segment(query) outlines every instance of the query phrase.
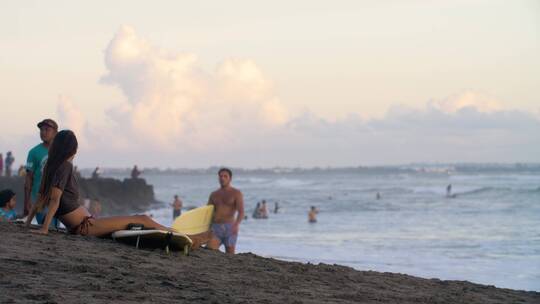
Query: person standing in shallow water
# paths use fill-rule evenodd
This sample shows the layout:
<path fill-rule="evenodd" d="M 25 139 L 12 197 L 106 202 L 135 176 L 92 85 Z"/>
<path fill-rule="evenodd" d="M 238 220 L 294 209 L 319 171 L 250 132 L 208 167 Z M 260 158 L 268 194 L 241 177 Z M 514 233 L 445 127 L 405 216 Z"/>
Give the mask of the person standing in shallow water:
<path fill-rule="evenodd" d="M 48 234 L 48 227 L 55 216 L 64 224 L 70 233 L 91 236 L 104 236 L 109 235 L 114 231 L 127 229 L 128 224 L 142 224 L 144 227 L 173 232 L 177 232 L 173 229 L 163 226 L 154 221 L 146 215 L 124 216 L 106 217 L 95 219 L 85 207 L 79 205 L 79 190 L 78 183 L 72 162 L 77 152 L 78 144 L 75 134 L 69 130 L 62 130 L 56 135 L 49 149 L 49 156 L 44 169 L 37 202 L 32 208 L 26 222 L 28 228 L 36 213 L 48 207 L 44 223 L 40 230 L 31 230 L 31 232 L 44 235 Z"/>
<path fill-rule="evenodd" d="M 212 226 L 212 237 L 207 246 L 211 249 L 216 250 L 223 244 L 227 253 L 234 254 L 239 230 L 240 223 L 244 218 L 244 207 L 243 196 L 241 192 L 231 186 L 232 174 L 232 170 L 225 168 L 221 168 L 218 173 L 220 188 L 212 193 L 209 198 L 208 205 L 214 205 L 214 216 Z"/>
<path fill-rule="evenodd" d="M 308 222 L 311 223 L 315 223 L 317 222 L 317 218 L 316 217 L 319 211 L 318 210 L 315 206 L 311 206 L 311 208 L 308 214 Z"/>
<path fill-rule="evenodd" d="M 181 215 L 181 210 L 183 206 L 183 202 L 182 202 L 177 194 L 176 196 L 175 194 L 173 204 L 172 202 L 171 206 L 173 209 L 173 220 L 174 220 Z"/>
<path fill-rule="evenodd" d="M 252 217 L 255 219 L 259 219 L 260 217 L 260 202 L 257 202 L 257 203 L 253 212 Z"/>
<path fill-rule="evenodd" d="M 268 211 L 267 207 L 266 202 L 267 201 L 263 200 L 261 205 L 260 208 L 260 215 L 262 219 L 267 219 L 268 217 Z"/>

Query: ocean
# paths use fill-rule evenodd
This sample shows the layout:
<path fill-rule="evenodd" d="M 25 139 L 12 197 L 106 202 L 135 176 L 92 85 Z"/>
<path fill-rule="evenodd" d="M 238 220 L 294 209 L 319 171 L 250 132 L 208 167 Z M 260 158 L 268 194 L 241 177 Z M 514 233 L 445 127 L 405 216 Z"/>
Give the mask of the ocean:
<path fill-rule="evenodd" d="M 540 291 L 540 166 L 514 165 L 494 165 L 426 166 L 417 165 L 404 167 L 352 168 L 344 169 L 311 169 L 234 170 L 233 185 L 243 192 L 247 219 L 242 223 L 236 252 L 251 252 L 263 256 L 292 261 L 346 265 L 361 270 L 401 273 L 427 278 L 437 278 L 447 280 L 465 280 L 505 288 Z M 218 187 L 216 169 L 204 170 L 171 170 L 167 171 L 147 170 L 142 175 L 154 188 L 157 199 L 166 202 L 162 207 L 147 211 L 159 222 L 168 225 L 172 223 L 171 203 L 174 195 L 178 193 L 187 208 L 206 204 L 209 194 Z M 267 200 L 269 211 L 273 211 L 275 201 L 279 203 L 280 208 L 277 214 L 271 212 L 268 219 L 253 219 L 251 215 L 257 202 Z M 308 224 L 307 217 L 310 206 L 319 208 L 318 223 Z M 127 172 L 105 171 L 104 175 L 123 179 Z M 446 188 L 451 183 L 454 198 L 446 197 Z M 377 191 L 382 196 L 376 200 Z"/>

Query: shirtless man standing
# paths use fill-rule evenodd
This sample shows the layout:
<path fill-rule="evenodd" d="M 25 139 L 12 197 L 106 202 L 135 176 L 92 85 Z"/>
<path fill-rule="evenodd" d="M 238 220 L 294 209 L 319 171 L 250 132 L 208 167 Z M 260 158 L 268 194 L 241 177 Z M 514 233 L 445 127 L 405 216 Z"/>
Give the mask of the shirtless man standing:
<path fill-rule="evenodd" d="M 230 185 L 232 177 L 231 169 L 223 168 L 218 171 L 219 181 L 221 187 L 210 195 L 208 204 L 214 205 L 214 216 L 212 226 L 212 238 L 208 243 L 208 249 L 218 250 L 222 243 L 225 246 L 226 252 L 230 254 L 234 254 L 240 224 L 244 216 L 244 209 L 243 196 L 241 192 Z"/>
<path fill-rule="evenodd" d="M 172 202 L 171 207 L 173 207 L 173 220 L 174 220 L 181 215 L 181 211 L 183 206 L 183 202 L 182 202 L 177 194 L 176 196 L 175 194 L 173 204 Z"/>

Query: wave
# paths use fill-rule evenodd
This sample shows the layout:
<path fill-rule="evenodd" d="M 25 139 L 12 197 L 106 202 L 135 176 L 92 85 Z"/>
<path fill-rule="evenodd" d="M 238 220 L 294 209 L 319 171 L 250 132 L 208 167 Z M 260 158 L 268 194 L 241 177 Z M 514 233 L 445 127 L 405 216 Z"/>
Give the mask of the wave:
<path fill-rule="evenodd" d="M 469 191 L 461 192 L 455 192 L 454 195 L 457 196 L 465 196 L 482 194 L 491 193 L 496 193 L 501 194 L 508 193 L 521 194 L 540 193 L 540 187 L 535 189 L 512 188 L 504 187 L 480 187 L 482 188 L 474 189 Z"/>
<path fill-rule="evenodd" d="M 398 187 L 392 187 L 386 188 L 382 187 L 380 188 L 371 188 L 361 189 L 360 192 L 367 193 L 376 193 L 378 192 L 388 194 L 411 193 L 416 192 L 412 189 L 410 189 Z"/>
<path fill-rule="evenodd" d="M 462 192 L 458 192 L 454 193 L 456 196 L 473 195 L 485 193 L 490 192 L 509 192 L 513 190 L 510 188 L 505 188 L 487 187 L 482 187 L 480 188 L 468 191 Z"/>
<path fill-rule="evenodd" d="M 502 194 L 508 193 L 521 194 L 540 193 L 540 187 L 531 189 L 523 188 L 495 187 L 486 186 L 463 191 L 452 191 L 452 197 L 473 196 L 483 194 L 495 193 Z M 392 193 L 392 194 L 413 193 L 420 194 L 439 195 L 443 196 L 446 195 L 446 191 L 445 187 L 429 186 L 417 186 L 419 187 L 403 188 L 374 188 L 364 189 L 360 191 L 367 193 L 373 192 L 374 193 L 379 192 L 383 194 L 387 194 Z"/>
<path fill-rule="evenodd" d="M 271 182 L 271 184 L 278 187 L 291 188 L 304 186 L 308 186 L 314 184 L 314 183 L 310 181 L 295 179 L 281 178 Z"/>
<path fill-rule="evenodd" d="M 251 184 L 260 184 L 265 183 L 269 181 L 270 180 L 266 178 L 254 177 L 239 177 L 235 179 L 237 182 Z"/>

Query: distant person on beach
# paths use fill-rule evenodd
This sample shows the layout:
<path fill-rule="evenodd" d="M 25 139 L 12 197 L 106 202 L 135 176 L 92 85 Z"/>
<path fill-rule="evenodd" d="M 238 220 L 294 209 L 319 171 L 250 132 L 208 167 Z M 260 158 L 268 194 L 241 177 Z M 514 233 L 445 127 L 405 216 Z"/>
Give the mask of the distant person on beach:
<path fill-rule="evenodd" d="M 275 202 L 274 207 L 274 214 L 277 214 L 279 210 L 280 209 L 279 204 L 278 202 Z"/>
<path fill-rule="evenodd" d="M 54 216 L 58 217 L 70 233 L 75 234 L 94 236 L 106 236 L 117 230 L 125 230 L 129 224 L 141 224 L 148 228 L 175 232 L 173 228 L 168 228 L 159 224 L 145 215 L 107 217 L 95 219 L 87 209 L 79 205 L 79 192 L 78 181 L 73 171 L 73 166 L 72 162 L 77 152 L 78 144 L 75 134 L 69 130 L 62 130 L 56 135 L 49 149 L 49 156 L 44 170 L 37 203 L 32 208 L 26 222 L 27 227 L 29 227 L 36 213 L 48 207 L 44 223 L 40 230 L 31 230 L 31 232 L 45 235 L 48 234 L 48 228 Z"/>
<path fill-rule="evenodd" d="M 183 202 L 182 202 L 177 194 L 176 196 L 175 194 L 173 204 L 172 202 L 171 206 L 173 209 L 173 220 L 174 220 L 181 215 L 181 210 L 183 206 Z"/>
<path fill-rule="evenodd" d="M 446 195 L 447 197 L 451 197 L 452 196 L 451 191 L 452 193 L 452 186 L 453 185 L 449 184 L 446 189 Z"/>
<path fill-rule="evenodd" d="M 311 223 L 315 223 L 317 222 L 317 218 L 316 217 L 319 211 L 318 210 L 315 206 L 311 206 L 311 208 L 308 214 L 308 222 Z"/>
<path fill-rule="evenodd" d="M 4 171 L 3 173 L 4 162 L 3 155 L 4 154 L 0 153 L 0 176 L 3 176 Z"/>
<path fill-rule="evenodd" d="M 6 155 L 5 162 L 5 174 L 7 177 L 11 177 L 12 173 L 12 168 L 11 168 L 15 160 L 11 151 L 8 151 Z"/>
<path fill-rule="evenodd" d="M 15 210 L 14 210 L 16 206 L 16 201 L 15 194 L 12 190 L 8 189 L 5 190 L 1 191 L 0 192 L 0 221 L 12 221 L 16 219 L 17 217 Z"/>
<path fill-rule="evenodd" d="M 40 138 L 42 142 L 32 148 L 28 153 L 26 165 L 26 173 L 24 191 L 24 216 L 28 215 L 32 207 L 37 201 L 39 189 L 42 179 L 42 175 L 48 156 L 49 148 L 58 131 L 58 125 L 53 119 L 44 119 L 36 125 L 39 129 Z M 43 212 L 36 213 L 36 219 L 39 224 L 43 224 L 46 214 L 46 210 Z M 55 217 L 52 221 L 52 228 L 58 227 L 58 221 Z"/>
<path fill-rule="evenodd" d="M 381 199 L 381 195 L 380 192 L 377 192 L 376 197 L 377 200 L 380 200 Z"/>
<path fill-rule="evenodd" d="M 134 179 L 138 179 L 141 174 L 141 170 L 140 172 L 137 166 L 138 165 L 135 165 L 132 170 L 131 173 L 131 178 Z"/>
<path fill-rule="evenodd" d="M 18 170 L 18 174 L 16 174 L 20 177 L 25 177 L 26 175 L 26 171 L 25 166 L 21 165 Z"/>
<path fill-rule="evenodd" d="M 240 224 L 244 217 L 244 207 L 243 196 L 241 192 L 231 186 L 232 174 L 232 170 L 225 168 L 221 168 L 218 173 L 220 188 L 212 193 L 209 198 L 208 204 L 215 206 L 212 228 L 212 238 L 208 243 L 208 248 L 216 250 L 223 244 L 227 253 L 234 254 Z"/>
<path fill-rule="evenodd" d="M 98 179 L 100 176 L 100 168 L 98 167 L 96 167 L 92 174 L 91 178 L 94 179 Z"/>

